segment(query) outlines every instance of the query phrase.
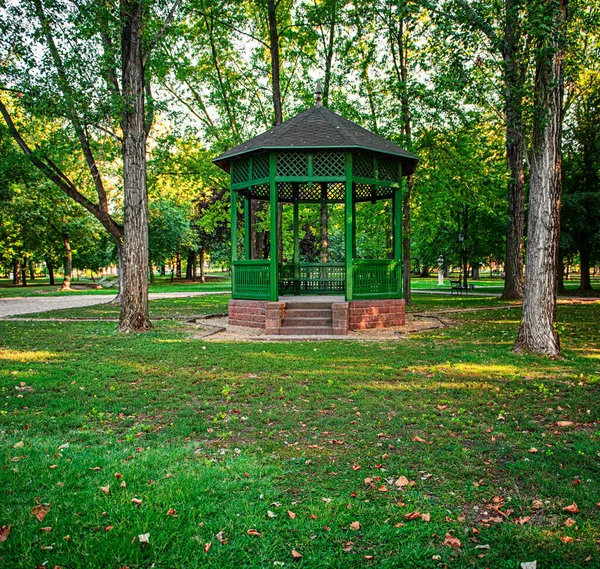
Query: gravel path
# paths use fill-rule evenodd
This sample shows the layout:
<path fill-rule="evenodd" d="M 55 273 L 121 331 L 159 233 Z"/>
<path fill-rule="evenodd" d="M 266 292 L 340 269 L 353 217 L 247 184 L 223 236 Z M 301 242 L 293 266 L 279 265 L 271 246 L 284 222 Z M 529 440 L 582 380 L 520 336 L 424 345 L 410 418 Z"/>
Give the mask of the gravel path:
<path fill-rule="evenodd" d="M 83 295 L 60 297 L 40 297 L 0 298 L 0 318 L 15 316 L 34 313 L 45 312 L 61 309 L 84 307 L 111 302 L 115 297 L 114 293 L 109 295 Z M 219 294 L 231 294 L 227 291 L 207 292 L 155 293 L 149 295 L 150 300 L 174 298 L 181 298 Z"/>

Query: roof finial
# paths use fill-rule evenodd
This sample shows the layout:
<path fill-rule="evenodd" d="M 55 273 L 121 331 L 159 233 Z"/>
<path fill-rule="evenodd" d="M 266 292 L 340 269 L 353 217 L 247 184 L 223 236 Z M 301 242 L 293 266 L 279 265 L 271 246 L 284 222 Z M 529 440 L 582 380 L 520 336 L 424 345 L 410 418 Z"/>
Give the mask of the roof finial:
<path fill-rule="evenodd" d="M 322 81 L 318 80 L 316 85 L 315 92 L 315 102 L 316 106 L 323 106 L 322 97 L 322 91 L 321 82 Z"/>

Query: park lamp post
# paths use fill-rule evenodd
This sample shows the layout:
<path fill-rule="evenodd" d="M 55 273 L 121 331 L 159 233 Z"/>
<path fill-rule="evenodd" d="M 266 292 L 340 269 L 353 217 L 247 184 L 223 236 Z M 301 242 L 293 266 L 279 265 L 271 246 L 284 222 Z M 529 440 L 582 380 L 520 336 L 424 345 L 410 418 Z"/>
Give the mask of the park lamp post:
<path fill-rule="evenodd" d="M 438 259 L 438 286 L 442 286 L 444 283 L 444 273 L 443 271 L 444 267 L 444 263 L 445 261 L 443 255 L 440 255 Z"/>

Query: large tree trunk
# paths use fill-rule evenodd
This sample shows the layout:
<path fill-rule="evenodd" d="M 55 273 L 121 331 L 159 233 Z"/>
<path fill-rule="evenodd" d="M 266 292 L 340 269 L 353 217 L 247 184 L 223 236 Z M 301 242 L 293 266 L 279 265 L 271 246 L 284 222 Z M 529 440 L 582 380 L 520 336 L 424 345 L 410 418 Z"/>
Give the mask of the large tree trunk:
<path fill-rule="evenodd" d="M 28 263 L 28 265 L 30 280 L 33 281 L 35 280 L 35 273 L 34 264 L 32 260 L 31 259 Z M 588 265 L 588 277 L 589 275 L 589 263 Z"/>
<path fill-rule="evenodd" d="M 187 261 L 186 272 L 186 280 L 193 280 L 195 276 L 195 267 L 196 251 L 190 251 L 188 255 Z"/>
<path fill-rule="evenodd" d="M 206 283 L 204 266 L 205 256 L 204 248 L 201 248 L 199 252 L 199 260 L 198 260 L 200 268 L 200 282 L 202 283 Z"/>
<path fill-rule="evenodd" d="M 509 177 L 507 186 L 508 202 L 508 218 L 506 240 L 506 255 L 503 299 L 522 299 L 524 286 L 523 269 L 524 203 L 525 198 L 523 161 L 525 145 L 522 115 L 522 106 L 524 70 L 523 56 L 520 52 L 520 37 L 522 33 L 519 23 L 519 11 L 514 0 L 506 0 L 506 20 L 503 51 L 504 67 L 506 138 L 506 154 Z"/>
<path fill-rule="evenodd" d="M 124 240 L 123 251 L 125 273 L 122 294 L 119 329 L 124 332 L 138 332 L 150 329 L 151 325 L 148 315 L 148 285 L 147 270 L 149 262 L 148 245 L 148 208 L 146 182 L 146 135 L 144 89 L 144 66 L 142 50 L 142 0 L 121 0 L 122 36 L 122 79 L 123 101 L 122 121 L 123 141 L 122 147 L 124 196 Z"/>
<path fill-rule="evenodd" d="M 590 251 L 587 249 L 580 249 L 580 284 L 579 291 L 591 291 L 592 289 L 590 275 Z"/>
<path fill-rule="evenodd" d="M 21 278 L 22 282 L 21 283 L 23 287 L 27 287 L 27 258 L 25 257 L 22 262 L 21 265 Z"/>
<path fill-rule="evenodd" d="M 554 357 L 560 354 L 559 338 L 555 329 L 556 313 L 556 266 L 558 258 L 560 222 L 562 110 L 564 85 L 564 49 L 562 45 L 568 0 L 562 0 L 558 3 L 549 5 L 547 9 L 552 20 L 551 37 L 542 42 L 545 49 L 538 49 L 534 95 L 536 111 L 534 116 L 529 197 L 525 287 L 522 318 L 514 348 Z"/>
<path fill-rule="evenodd" d="M 21 269 L 20 262 L 21 261 L 17 260 L 13 262 L 13 279 L 12 284 L 14 285 L 18 285 L 20 284 L 21 274 Z"/>
<path fill-rule="evenodd" d="M 70 286 L 71 282 L 72 274 L 72 252 L 70 247 L 70 243 L 68 234 L 63 234 L 63 243 L 65 250 L 64 277 L 62 286 L 60 290 L 63 291 L 68 291 L 72 290 Z"/>

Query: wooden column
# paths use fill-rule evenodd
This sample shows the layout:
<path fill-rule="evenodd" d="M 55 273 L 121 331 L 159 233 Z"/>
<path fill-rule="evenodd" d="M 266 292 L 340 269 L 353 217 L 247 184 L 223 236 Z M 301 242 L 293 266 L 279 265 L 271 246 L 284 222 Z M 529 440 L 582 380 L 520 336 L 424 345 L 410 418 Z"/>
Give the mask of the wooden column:
<path fill-rule="evenodd" d="M 278 208 L 278 202 L 277 187 L 275 179 L 276 171 L 276 154 L 272 151 L 269 155 L 269 175 L 270 197 L 270 290 L 270 301 L 278 301 Z"/>
<path fill-rule="evenodd" d="M 300 260 L 299 237 L 299 205 L 296 197 L 294 197 L 293 208 L 293 252 L 294 274 L 294 281 L 295 293 L 297 296 L 300 292 Z"/>
<path fill-rule="evenodd" d="M 237 216 L 237 194 L 235 190 L 231 189 L 230 192 L 230 206 L 231 236 L 231 259 L 232 263 L 237 260 Z"/>
<path fill-rule="evenodd" d="M 400 184 L 394 189 L 393 202 L 393 257 L 397 264 L 396 270 L 397 274 L 398 290 L 397 288 L 398 298 L 402 298 L 402 263 L 403 259 L 402 252 L 402 214 L 403 200 L 401 184 L 402 184 L 402 178 L 400 178 Z"/>
<path fill-rule="evenodd" d="M 245 198 L 244 201 L 244 260 L 251 260 L 251 198 Z"/>
<path fill-rule="evenodd" d="M 346 152 L 345 167 L 345 238 L 345 297 L 346 301 L 351 301 L 353 294 L 353 273 L 352 269 L 354 234 L 354 217 L 352 173 L 352 152 Z"/>

